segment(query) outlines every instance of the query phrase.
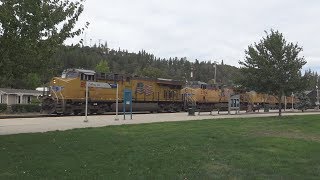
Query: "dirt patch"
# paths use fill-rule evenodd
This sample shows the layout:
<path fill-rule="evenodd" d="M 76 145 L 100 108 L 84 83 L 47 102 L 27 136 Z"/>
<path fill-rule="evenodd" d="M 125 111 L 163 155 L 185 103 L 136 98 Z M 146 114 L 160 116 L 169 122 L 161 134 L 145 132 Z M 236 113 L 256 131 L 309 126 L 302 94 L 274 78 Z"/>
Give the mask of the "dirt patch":
<path fill-rule="evenodd" d="M 320 142 L 320 135 L 310 134 L 306 134 L 302 132 L 298 131 L 279 131 L 271 130 L 268 130 L 264 131 L 257 131 L 252 133 L 256 136 L 277 137 L 281 137 L 291 139 L 301 139 L 309 141 L 313 141 Z"/>

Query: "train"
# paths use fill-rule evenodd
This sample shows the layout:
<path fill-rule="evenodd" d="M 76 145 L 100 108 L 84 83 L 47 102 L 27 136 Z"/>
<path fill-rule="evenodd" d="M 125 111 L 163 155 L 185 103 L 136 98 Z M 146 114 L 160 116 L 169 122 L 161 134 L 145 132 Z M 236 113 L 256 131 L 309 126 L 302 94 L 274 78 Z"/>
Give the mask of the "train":
<path fill-rule="evenodd" d="M 88 114 L 102 114 L 106 112 L 114 112 L 116 109 L 117 86 L 118 88 L 118 108 L 127 107 L 123 101 L 123 94 L 124 90 L 130 90 L 132 93 L 132 111 L 146 111 L 154 113 L 159 112 L 176 112 L 185 111 L 192 106 L 199 111 L 212 111 L 216 109 L 221 110 L 225 109 L 231 96 L 240 93 L 232 87 L 227 87 L 211 85 L 198 81 L 191 81 L 187 82 L 178 80 L 159 78 L 153 78 L 134 76 L 126 74 L 104 73 L 99 73 L 92 70 L 78 69 L 73 68 L 64 70 L 60 77 L 53 77 L 49 84 L 48 91 L 43 93 L 41 97 L 41 105 L 43 113 L 52 114 L 76 115 L 85 113 L 86 91 L 86 82 L 98 82 L 108 84 L 110 88 L 89 87 L 88 92 Z M 240 97 L 241 106 L 244 109 L 250 105 L 257 107 L 266 106 L 264 105 L 278 106 L 278 102 L 274 96 L 256 93 L 251 91 L 249 92 L 241 92 Z M 290 106 L 290 97 L 285 97 L 289 100 L 285 102 Z M 296 104 L 296 99 L 292 99 Z"/>

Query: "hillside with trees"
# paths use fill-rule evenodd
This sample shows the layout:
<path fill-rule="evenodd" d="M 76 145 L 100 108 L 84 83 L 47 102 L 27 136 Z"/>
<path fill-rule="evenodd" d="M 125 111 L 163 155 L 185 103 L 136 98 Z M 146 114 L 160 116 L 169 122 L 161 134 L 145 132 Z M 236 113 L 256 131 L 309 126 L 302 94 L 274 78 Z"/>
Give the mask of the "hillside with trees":
<path fill-rule="evenodd" d="M 196 81 L 201 81 L 209 83 L 213 83 L 214 75 L 215 72 L 214 63 L 210 61 L 200 61 L 196 59 L 193 63 L 186 58 L 173 57 L 168 59 L 156 57 L 156 56 L 143 50 L 136 53 L 125 50 L 117 49 L 119 50 L 109 49 L 101 44 L 100 48 L 96 46 L 92 47 L 66 46 L 61 46 L 57 53 L 53 57 L 53 61 L 55 65 L 55 71 L 54 75 L 59 75 L 65 68 L 79 68 L 96 70 L 99 63 L 103 62 L 107 62 L 109 72 L 135 75 L 139 76 L 168 78 L 181 80 Z M 234 81 L 234 77 L 240 76 L 238 68 L 228 65 L 223 64 L 223 62 L 217 65 L 217 84 L 233 85 Z M 189 77 L 193 68 L 193 78 Z"/>

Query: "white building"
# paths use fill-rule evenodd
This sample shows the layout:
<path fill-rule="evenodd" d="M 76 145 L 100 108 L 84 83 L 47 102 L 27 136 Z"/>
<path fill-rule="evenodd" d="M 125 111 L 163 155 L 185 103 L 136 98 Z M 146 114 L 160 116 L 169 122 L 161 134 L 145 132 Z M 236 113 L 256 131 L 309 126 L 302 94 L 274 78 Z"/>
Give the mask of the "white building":
<path fill-rule="evenodd" d="M 34 90 L 17 89 L 1 88 L 0 89 L 0 104 L 5 104 L 9 105 L 16 104 L 30 104 L 32 100 L 32 99 L 36 98 L 42 94 L 41 92 Z"/>

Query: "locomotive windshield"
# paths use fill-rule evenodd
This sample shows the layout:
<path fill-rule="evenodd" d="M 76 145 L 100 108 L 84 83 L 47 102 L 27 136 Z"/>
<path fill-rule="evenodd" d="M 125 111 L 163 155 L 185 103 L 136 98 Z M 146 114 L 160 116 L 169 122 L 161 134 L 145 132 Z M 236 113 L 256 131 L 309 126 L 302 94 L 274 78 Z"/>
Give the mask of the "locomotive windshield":
<path fill-rule="evenodd" d="M 79 72 L 73 71 L 67 71 L 69 70 L 63 72 L 61 77 L 64 78 L 77 78 L 79 76 Z"/>

